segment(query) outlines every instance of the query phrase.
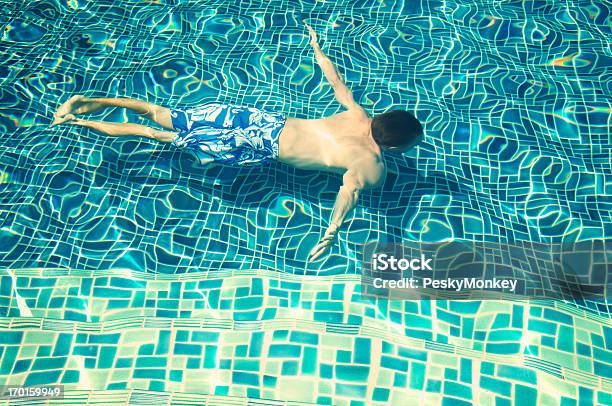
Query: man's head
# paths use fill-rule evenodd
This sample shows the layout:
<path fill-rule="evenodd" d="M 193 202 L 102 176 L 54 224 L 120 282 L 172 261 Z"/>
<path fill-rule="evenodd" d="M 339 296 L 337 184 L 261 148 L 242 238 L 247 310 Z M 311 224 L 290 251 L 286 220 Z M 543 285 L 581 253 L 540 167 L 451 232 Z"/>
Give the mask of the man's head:
<path fill-rule="evenodd" d="M 371 124 L 371 133 L 375 141 L 381 148 L 394 151 L 404 152 L 413 147 L 421 141 L 423 133 L 423 127 L 417 118 L 412 114 L 406 111 L 400 110 L 393 110 L 373 117 Z"/>

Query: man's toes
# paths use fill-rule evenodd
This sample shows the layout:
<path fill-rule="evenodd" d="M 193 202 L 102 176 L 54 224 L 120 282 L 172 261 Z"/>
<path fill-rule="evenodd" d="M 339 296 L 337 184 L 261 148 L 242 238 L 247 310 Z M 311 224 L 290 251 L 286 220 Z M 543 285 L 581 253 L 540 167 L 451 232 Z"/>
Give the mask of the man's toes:
<path fill-rule="evenodd" d="M 75 120 L 76 118 L 74 114 L 68 114 L 64 116 L 58 116 L 56 115 L 54 120 L 51 124 L 50 127 L 54 127 L 55 126 L 66 122 Z"/>
<path fill-rule="evenodd" d="M 66 124 L 71 125 L 82 125 L 87 120 L 80 119 L 71 114 L 68 115 L 72 117 L 72 118 L 66 121 Z"/>
<path fill-rule="evenodd" d="M 76 120 L 76 116 L 73 114 L 68 114 L 64 117 L 65 119 L 65 121 L 72 121 Z"/>
<path fill-rule="evenodd" d="M 65 121 L 64 117 L 60 117 L 56 115 L 55 114 L 54 119 L 50 125 L 50 127 L 53 127 L 58 125 Z"/>

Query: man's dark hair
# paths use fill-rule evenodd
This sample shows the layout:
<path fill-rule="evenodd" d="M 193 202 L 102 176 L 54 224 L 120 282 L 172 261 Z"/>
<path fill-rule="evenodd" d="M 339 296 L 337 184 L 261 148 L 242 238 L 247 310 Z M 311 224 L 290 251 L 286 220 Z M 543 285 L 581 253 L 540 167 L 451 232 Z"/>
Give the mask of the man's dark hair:
<path fill-rule="evenodd" d="M 378 145 L 388 147 L 401 147 L 413 142 L 423 134 L 423 127 L 417 118 L 412 114 L 406 111 L 400 110 L 392 110 L 376 116 L 372 120 L 371 124 L 372 136 Z"/>

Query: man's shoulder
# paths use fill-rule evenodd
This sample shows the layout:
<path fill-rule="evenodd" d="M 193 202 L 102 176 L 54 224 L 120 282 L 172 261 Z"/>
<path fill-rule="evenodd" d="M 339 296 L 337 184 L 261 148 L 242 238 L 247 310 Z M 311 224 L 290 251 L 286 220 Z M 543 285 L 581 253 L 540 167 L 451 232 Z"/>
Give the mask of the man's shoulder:
<path fill-rule="evenodd" d="M 358 180 L 362 187 L 367 188 L 373 188 L 378 186 L 383 183 L 386 175 L 386 167 L 382 158 L 382 157 L 372 152 L 366 152 L 354 161 L 352 165 L 347 170 Z"/>
<path fill-rule="evenodd" d="M 346 109 L 324 118 L 331 119 L 337 119 L 349 117 L 353 119 L 367 121 L 371 120 L 371 117 L 363 107 L 358 104 L 350 105 Z"/>
<path fill-rule="evenodd" d="M 371 118 L 370 116 L 363 107 L 358 104 L 354 104 L 349 107 L 346 111 L 346 112 L 356 119 L 361 121 L 368 122 L 372 119 Z"/>

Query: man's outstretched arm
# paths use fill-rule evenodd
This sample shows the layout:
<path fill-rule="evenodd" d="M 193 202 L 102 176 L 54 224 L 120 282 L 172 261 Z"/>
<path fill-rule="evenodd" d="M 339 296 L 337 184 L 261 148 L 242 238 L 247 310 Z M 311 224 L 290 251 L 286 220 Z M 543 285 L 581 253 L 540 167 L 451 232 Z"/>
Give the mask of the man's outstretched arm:
<path fill-rule="evenodd" d="M 328 81 L 334 90 L 335 96 L 338 102 L 348 109 L 357 108 L 361 108 L 354 100 L 351 90 L 347 87 L 342 78 L 331 61 L 322 51 L 317 40 L 317 34 L 306 22 L 305 24 L 310 34 L 310 43 L 314 50 L 316 60 Z"/>
<path fill-rule="evenodd" d="M 364 186 L 362 181 L 350 170 L 343 175 L 343 185 L 341 186 L 333 207 L 330 224 L 318 245 L 310 252 L 309 259 L 311 262 L 315 260 L 329 249 L 335 240 L 338 229 L 344 221 L 348 213 L 356 206 L 360 192 Z"/>
<path fill-rule="evenodd" d="M 338 230 L 351 210 L 356 206 L 360 193 L 363 189 L 379 186 L 385 177 L 386 171 L 384 164 L 378 159 L 371 157 L 367 157 L 364 159 L 359 159 L 353 162 L 352 166 L 343 174 L 343 182 L 336 199 L 331 215 L 330 224 L 323 237 L 314 249 L 310 252 L 309 261 L 314 261 L 327 251 L 333 245 Z"/>

